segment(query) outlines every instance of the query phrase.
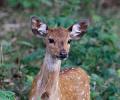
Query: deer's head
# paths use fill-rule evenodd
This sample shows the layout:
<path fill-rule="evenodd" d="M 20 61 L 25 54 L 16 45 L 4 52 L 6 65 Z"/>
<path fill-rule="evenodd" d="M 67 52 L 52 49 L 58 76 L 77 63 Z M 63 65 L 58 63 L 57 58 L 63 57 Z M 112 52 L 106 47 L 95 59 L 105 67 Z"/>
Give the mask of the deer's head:
<path fill-rule="evenodd" d="M 82 20 L 79 22 L 74 24 L 68 28 L 67 29 L 63 28 L 48 28 L 48 26 L 44 23 L 37 17 L 32 17 L 31 20 L 31 25 L 32 31 L 35 35 L 39 37 L 43 37 L 45 40 L 47 51 L 50 55 L 51 54 L 52 57 L 62 59 L 67 58 L 68 56 L 70 45 L 71 40 L 77 40 L 81 38 L 83 36 L 87 29 L 88 23 L 88 21 L 86 20 Z"/>

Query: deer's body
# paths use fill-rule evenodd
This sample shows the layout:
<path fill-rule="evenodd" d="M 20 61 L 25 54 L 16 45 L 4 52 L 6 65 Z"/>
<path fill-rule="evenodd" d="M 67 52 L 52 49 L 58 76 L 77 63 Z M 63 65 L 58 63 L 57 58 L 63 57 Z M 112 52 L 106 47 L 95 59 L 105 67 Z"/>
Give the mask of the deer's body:
<path fill-rule="evenodd" d="M 60 72 L 60 66 L 61 62 L 59 59 L 57 62 L 56 58 L 54 61 L 51 61 L 52 58 L 48 58 L 51 56 L 47 55 L 46 54 L 45 60 L 41 69 L 41 72 L 39 73 L 38 74 L 33 82 L 33 84 L 30 96 L 30 100 L 37 100 L 38 97 L 42 96 L 42 99 L 49 97 L 50 99 L 48 100 L 67 100 L 69 97 L 69 100 L 89 100 L 89 88 L 90 90 L 89 84 L 89 80 L 88 76 L 84 70 L 80 68 L 73 68 L 64 70 Z M 54 63 L 49 63 L 49 62 L 53 62 Z M 50 67 L 51 66 L 53 67 Z"/>
<path fill-rule="evenodd" d="M 70 46 L 68 42 L 70 39 L 69 31 L 65 29 L 61 28 L 54 29 L 42 30 L 43 29 L 47 29 L 46 25 L 42 23 L 43 24 L 41 24 L 37 22 L 41 22 L 35 17 L 32 22 L 32 28 L 34 33 L 37 34 L 44 36 L 42 33 L 45 33 L 47 30 L 47 34 L 45 38 L 46 48 L 46 52 L 43 64 L 40 71 L 34 80 L 32 86 L 30 94 L 29 100 L 39 100 L 40 97 L 41 99 L 42 100 L 90 100 L 90 91 L 89 80 L 88 76 L 84 70 L 80 68 L 73 68 L 65 70 L 64 70 L 60 72 L 61 63 L 61 59 L 62 59 L 66 58 L 69 51 L 69 48 Z M 74 33 L 75 31 L 76 30 L 71 31 Z M 74 25 L 73 27 L 75 28 Z M 38 29 L 38 34 L 37 32 Z M 72 37 L 74 36 L 73 34 Z M 78 33 L 78 30 L 77 31 Z"/>
<path fill-rule="evenodd" d="M 64 71 L 66 72 L 60 74 L 60 82 L 59 80 L 60 86 L 59 84 L 60 88 L 61 98 L 60 100 L 68 100 L 69 97 L 69 100 L 90 100 L 90 96 L 89 96 L 90 94 L 89 93 L 90 89 L 89 84 L 89 80 L 88 76 L 84 70 L 80 68 L 74 68 L 72 69 L 68 69 L 68 71 Z"/>

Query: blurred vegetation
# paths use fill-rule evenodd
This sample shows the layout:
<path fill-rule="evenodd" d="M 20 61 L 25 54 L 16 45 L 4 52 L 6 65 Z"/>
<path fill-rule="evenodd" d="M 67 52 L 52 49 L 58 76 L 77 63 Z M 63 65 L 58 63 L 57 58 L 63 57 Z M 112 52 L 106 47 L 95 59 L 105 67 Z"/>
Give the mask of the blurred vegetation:
<path fill-rule="evenodd" d="M 62 63 L 63 69 L 67 67 L 76 66 L 80 66 L 87 71 L 90 76 L 91 82 L 91 100 L 120 100 L 120 33 L 119 29 L 120 25 L 120 11 L 119 13 L 120 4 L 119 0 L 113 1 L 115 0 L 99 0 L 101 1 L 95 0 L 60 0 L 62 1 L 56 0 L 0 0 L 0 21 L 1 21 L 0 25 L 2 26 L 0 29 L 0 89 L 1 87 L 0 94 L 0 100 L 14 100 L 15 98 L 19 100 L 27 100 L 29 91 L 32 81 L 34 77 L 38 72 L 44 56 L 45 48 L 43 41 L 33 36 L 30 27 L 30 18 L 33 14 L 38 16 L 51 27 L 55 27 L 60 26 L 67 27 L 71 25 L 80 19 L 84 18 L 88 18 L 91 22 L 89 29 L 85 36 L 79 41 L 72 41 L 70 51 L 70 55 L 68 59 Z"/>

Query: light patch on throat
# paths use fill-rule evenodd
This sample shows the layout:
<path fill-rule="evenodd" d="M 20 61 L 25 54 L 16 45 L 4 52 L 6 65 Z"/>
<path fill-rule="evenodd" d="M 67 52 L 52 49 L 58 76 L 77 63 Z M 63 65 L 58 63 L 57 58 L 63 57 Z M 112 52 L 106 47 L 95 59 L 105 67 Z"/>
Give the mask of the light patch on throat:
<path fill-rule="evenodd" d="M 47 69 L 52 72 L 55 71 L 59 71 L 60 70 L 61 60 L 57 59 L 58 58 L 54 58 L 48 53 L 46 53 L 44 61 L 44 65 L 46 65 Z"/>

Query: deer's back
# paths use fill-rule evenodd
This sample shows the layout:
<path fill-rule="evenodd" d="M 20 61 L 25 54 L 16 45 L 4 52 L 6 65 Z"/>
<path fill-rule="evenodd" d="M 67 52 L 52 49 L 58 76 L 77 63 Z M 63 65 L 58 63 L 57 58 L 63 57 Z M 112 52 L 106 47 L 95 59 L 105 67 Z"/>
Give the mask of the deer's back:
<path fill-rule="evenodd" d="M 88 95 L 90 95 L 89 91 L 90 89 L 89 82 L 89 78 L 85 71 L 80 68 L 73 68 L 75 69 L 70 69 L 62 71 L 60 74 L 60 82 L 59 80 L 60 92 L 61 100 L 69 100 L 67 99 L 72 100 L 90 100 L 90 96 Z"/>

